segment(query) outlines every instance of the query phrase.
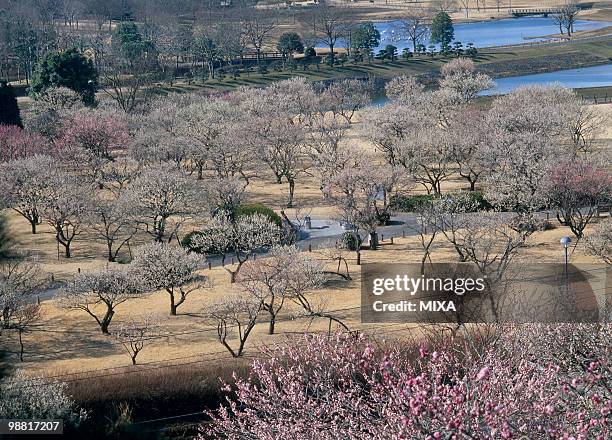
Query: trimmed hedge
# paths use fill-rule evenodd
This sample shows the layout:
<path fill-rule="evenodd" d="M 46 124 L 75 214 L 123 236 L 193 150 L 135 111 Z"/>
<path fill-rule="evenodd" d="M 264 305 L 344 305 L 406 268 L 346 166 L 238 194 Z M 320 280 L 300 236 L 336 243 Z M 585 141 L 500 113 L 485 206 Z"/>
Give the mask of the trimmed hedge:
<path fill-rule="evenodd" d="M 417 211 L 424 205 L 429 203 L 433 201 L 434 196 L 430 194 L 425 195 L 415 195 L 411 196 L 399 195 L 395 195 L 391 196 L 390 201 L 390 205 L 391 209 L 400 211 L 413 212 Z"/>
<path fill-rule="evenodd" d="M 268 218 L 271 222 L 276 224 L 277 226 L 282 227 L 282 220 L 280 216 L 270 208 L 262 204 L 256 203 L 252 204 L 241 204 L 234 210 L 233 215 L 235 219 L 240 217 L 249 215 L 258 214 L 262 215 Z"/>
<path fill-rule="evenodd" d="M 419 195 L 406 196 L 402 195 L 393 195 L 390 200 L 390 205 L 393 210 L 408 212 L 415 212 L 422 208 L 426 204 L 430 203 L 435 199 L 436 195 L 430 194 L 423 194 Z M 453 196 L 468 197 L 476 204 L 476 209 L 471 212 L 486 211 L 493 209 L 491 203 L 486 200 L 483 193 L 479 191 L 472 191 L 470 192 L 466 192 L 446 194 L 444 196 Z"/>

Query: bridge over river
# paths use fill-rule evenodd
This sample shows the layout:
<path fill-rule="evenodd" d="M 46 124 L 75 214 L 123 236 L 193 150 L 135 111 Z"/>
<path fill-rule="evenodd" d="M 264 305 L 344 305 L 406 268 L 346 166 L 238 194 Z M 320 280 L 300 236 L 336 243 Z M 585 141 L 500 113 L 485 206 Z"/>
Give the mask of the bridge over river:
<path fill-rule="evenodd" d="M 560 9 L 556 8 L 541 8 L 537 9 L 511 9 L 510 12 L 514 17 L 520 17 L 536 15 L 542 15 L 547 18 L 549 14 L 559 13 Z"/>

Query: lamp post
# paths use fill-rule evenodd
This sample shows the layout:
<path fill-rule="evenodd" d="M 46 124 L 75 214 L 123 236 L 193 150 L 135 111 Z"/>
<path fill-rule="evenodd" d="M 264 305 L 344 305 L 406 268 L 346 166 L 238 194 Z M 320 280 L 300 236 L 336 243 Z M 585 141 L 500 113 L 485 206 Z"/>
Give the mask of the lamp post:
<path fill-rule="evenodd" d="M 560 239 L 560 243 L 564 246 L 565 266 L 565 270 L 564 268 L 565 274 L 565 279 L 567 283 L 568 275 L 568 248 L 571 242 L 571 238 L 567 236 L 565 236 Z"/>

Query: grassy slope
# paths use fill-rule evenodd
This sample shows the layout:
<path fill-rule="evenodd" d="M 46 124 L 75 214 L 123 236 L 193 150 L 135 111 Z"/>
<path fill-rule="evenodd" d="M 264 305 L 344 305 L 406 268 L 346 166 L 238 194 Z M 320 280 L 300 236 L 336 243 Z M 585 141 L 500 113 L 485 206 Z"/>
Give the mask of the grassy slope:
<path fill-rule="evenodd" d="M 561 66 L 566 69 L 608 63 L 612 57 L 612 37 L 599 40 L 578 43 L 482 50 L 476 59 L 481 69 L 491 73 L 495 76 L 510 76 L 556 70 Z M 318 69 L 312 65 L 308 71 L 303 70 L 276 72 L 271 71 L 264 75 L 257 73 L 243 74 L 237 79 L 226 78 L 222 80 L 196 81 L 189 85 L 181 81 L 172 87 L 162 87 L 161 92 L 185 92 L 193 90 L 226 91 L 241 86 L 264 86 L 272 82 L 296 76 L 302 76 L 313 81 L 321 81 L 341 78 L 368 77 L 372 76 L 376 77 L 389 78 L 401 75 L 416 75 L 436 72 L 448 59 L 439 57 L 415 57 L 408 60 L 399 60 L 395 62 L 348 63 L 343 66 L 330 67 L 326 65 L 320 65 Z"/>

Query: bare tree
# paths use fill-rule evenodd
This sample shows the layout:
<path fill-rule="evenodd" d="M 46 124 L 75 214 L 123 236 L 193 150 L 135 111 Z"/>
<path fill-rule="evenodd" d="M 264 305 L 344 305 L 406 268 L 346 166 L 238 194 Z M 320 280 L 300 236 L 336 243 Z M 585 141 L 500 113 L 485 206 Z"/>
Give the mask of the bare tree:
<path fill-rule="evenodd" d="M 233 357 L 238 357 L 242 356 L 246 342 L 256 324 L 259 313 L 261 309 L 261 301 L 249 296 L 237 295 L 213 305 L 206 314 L 209 321 L 215 325 L 217 329 L 217 334 L 219 342 L 228 350 Z M 230 339 L 235 334 L 238 338 L 238 346 L 234 349 L 230 344 Z"/>
<path fill-rule="evenodd" d="M 429 32 L 429 28 L 431 21 L 432 11 L 420 5 L 416 5 L 407 9 L 402 15 L 399 26 L 400 30 L 408 40 L 412 42 L 413 48 L 413 52 L 417 53 L 417 46 L 424 43 L 427 39 Z"/>
<path fill-rule="evenodd" d="M 320 249 L 317 252 L 322 255 L 325 260 L 330 261 L 334 264 L 337 262 L 337 266 L 334 272 L 323 271 L 325 273 L 336 274 L 347 280 L 352 280 L 350 273 L 346 254 L 348 250 L 344 244 L 339 240 L 336 241 L 322 245 Z M 343 264 L 346 272 L 342 274 L 341 268 Z"/>
<path fill-rule="evenodd" d="M 261 13 L 253 9 L 245 11 L 246 13 L 242 20 L 242 26 L 248 44 L 256 51 L 257 61 L 258 66 L 261 66 L 261 53 L 271 33 L 276 29 L 276 25 L 269 15 L 265 13 Z"/>
<path fill-rule="evenodd" d="M 57 243 L 64 247 L 64 254 L 66 258 L 71 258 L 71 246 L 74 239 L 83 233 L 87 223 L 87 214 L 90 210 L 92 198 L 92 189 L 80 181 L 76 177 L 65 172 L 61 171 L 54 174 L 49 180 L 49 188 L 45 191 L 40 212 L 42 217 L 55 231 Z"/>
<path fill-rule="evenodd" d="M 189 253 L 181 247 L 168 244 L 156 243 L 140 246 L 135 251 L 131 267 L 141 280 L 143 286 L 150 291 L 164 289 L 170 297 L 170 314 L 174 316 L 177 314 L 177 308 L 184 303 L 188 295 L 195 291 L 208 287 L 208 278 L 199 274 L 195 271 L 204 267 L 205 259 L 200 255 L 193 253 Z"/>
<path fill-rule="evenodd" d="M 254 126 L 260 126 L 255 130 L 251 141 L 260 155 L 261 159 L 274 173 L 277 183 L 281 183 L 282 179 L 285 178 L 289 186 L 287 202 L 286 207 L 292 207 L 294 198 L 295 184 L 297 177 L 304 172 L 307 167 L 305 160 L 306 154 L 304 143 L 304 134 L 302 128 L 289 121 L 285 115 L 278 117 L 271 117 L 267 120 L 256 118 Z"/>
<path fill-rule="evenodd" d="M 304 295 L 309 291 L 320 286 L 323 281 L 322 270 L 317 261 L 302 252 L 294 246 L 277 246 L 272 248 L 267 257 L 245 263 L 238 278 L 241 287 L 249 294 L 261 302 L 261 309 L 269 314 L 270 319 L 268 334 L 274 334 L 277 316 L 287 301 Z"/>
<path fill-rule="evenodd" d="M 574 30 L 574 24 L 580 11 L 576 1 L 574 0 L 565 0 L 565 2 L 553 16 L 553 19 L 557 25 L 558 24 L 560 32 L 563 36 L 563 27 L 566 31 L 569 38 Z"/>
<path fill-rule="evenodd" d="M 317 40 L 328 46 L 329 50 L 330 64 L 334 65 L 335 57 L 334 49 L 338 41 L 347 31 L 346 12 L 341 8 L 328 5 L 326 1 L 325 3 L 319 5 L 314 9 L 312 18 L 313 20 L 313 27 Z"/>
<path fill-rule="evenodd" d="M 458 0 L 458 1 L 460 8 L 464 10 L 466 18 L 469 17 L 470 1 L 471 0 Z"/>
<path fill-rule="evenodd" d="M 105 242 L 107 249 L 107 258 L 110 263 L 116 261 L 118 255 L 124 246 L 129 246 L 130 241 L 137 231 L 136 224 L 131 207 L 126 204 L 123 199 L 114 199 L 108 200 L 99 196 L 93 201 L 89 214 L 88 225 L 98 238 Z"/>
<path fill-rule="evenodd" d="M 60 305 L 65 308 L 75 310 L 83 310 L 93 318 L 99 325 L 102 333 L 109 334 L 109 326 L 115 314 L 115 310 L 117 306 L 131 299 L 142 298 L 143 292 L 139 278 L 132 271 L 123 269 L 115 269 L 111 270 L 103 270 L 86 273 L 80 273 L 61 290 L 57 297 Z"/>
<path fill-rule="evenodd" d="M 360 242 L 359 229 L 363 230 L 370 236 L 370 249 L 376 249 L 378 244 L 377 229 L 380 224 L 385 224 L 390 218 L 388 199 L 391 193 L 400 184 L 400 177 L 398 171 L 389 166 L 375 166 L 366 158 L 362 158 L 358 166 L 354 168 L 348 168 L 336 174 L 329 182 L 324 191 L 337 208 L 339 217 L 354 233 L 358 262 L 360 257 Z"/>
<path fill-rule="evenodd" d="M 305 144 L 309 150 L 308 154 L 314 165 L 307 172 L 318 176 L 321 190 L 336 173 L 354 164 L 352 152 L 341 142 L 345 139 L 347 126 L 336 121 L 328 122 L 322 119 L 312 125 L 306 134 L 305 139 Z"/>
<path fill-rule="evenodd" d="M 29 331 L 31 327 L 41 319 L 41 306 L 37 303 L 21 304 L 14 312 L 12 319 L 11 328 L 18 332 L 19 347 L 20 345 L 19 358 L 22 363 L 24 359 L 24 349 L 23 334 Z"/>
<path fill-rule="evenodd" d="M 421 259 L 421 274 L 425 274 L 425 265 L 428 260 L 431 262 L 432 247 L 437 236 L 440 231 L 438 226 L 438 222 L 440 214 L 438 210 L 439 204 L 435 202 L 426 202 L 418 207 L 414 226 L 410 227 L 418 236 L 421 247 L 423 250 L 423 256 Z"/>
<path fill-rule="evenodd" d="M 22 361 L 23 351 L 22 335 L 39 317 L 39 310 L 37 302 L 37 295 L 43 285 L 41 268 L 36 261 L 20 258 L 14 258 L 3 261 L 0 265 L 0 334 L 3 330 L 18 330 L 21 349 L 20 357 Z"/>
<path fill-rule="evenodd" d="M 157 319 L 149 315 L 140 318 L 130 317 L 127 321 L 120 324 L 117 330 L 111 334 L 123 347 L 131 359 L 132 365 L 136 365 L 137 361 L 137 357 L 141 351 L 145 348 L 145 346 L 152 338 L 160 336 L 160 331 Z"/>
<path fill-rule="evenodd" d="M 598 205 L 609 202 L 612 198 L 612 176 L 604 169 L 594 164 L 577 159 L 573 159 L 564 161 L 552 166 L 547 173 L 544 190 L 549 203 L 553 207 L 557 209 L 557 217 L 560 223 L 569 227 L 579 241 L 584 236 L 584 230 L 598 210 Z"/>

